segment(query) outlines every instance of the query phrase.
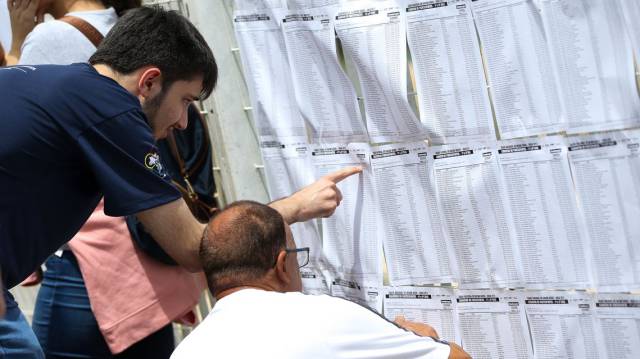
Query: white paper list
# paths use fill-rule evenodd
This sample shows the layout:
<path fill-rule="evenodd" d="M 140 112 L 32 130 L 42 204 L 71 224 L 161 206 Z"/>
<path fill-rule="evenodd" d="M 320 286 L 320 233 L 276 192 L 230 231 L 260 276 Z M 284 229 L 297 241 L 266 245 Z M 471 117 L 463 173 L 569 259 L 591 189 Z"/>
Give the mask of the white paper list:
<path fill-rule="evenodd" d="M 316 176 L 318 178 L 335 171 L 351 166 L 363 166 L 363 172 L 349 177 L 342 181 L 337 185 L 343 196 L 342 202 L 331 217 L 322 219 L 322 226 L 323 250 L 327 260 L 328 268 L 334 276 L 358 281 L 364 286 L 377 286 L 382 285 L 382 250 L 380 230 L 373 179 L 368 159 L 371 153 L 368 144 L 352 144 L 347 146 L 341 145 L 325 145 L 312 147 L 312 159 Z"/>
<path fill-rule="evenodd" d="M 627 294 L 598 294 L 595 299 L 596 303 L 595 311 L 597 322 L 603 338 L 607 358 L 632 359 L 640 358 L 640 296 Z"/>
<path fill-rule="evenodd" d="M 593 258 L 594 281 L 599 291 L 627 291 L 640 288 L 640 167 L 640 131 L 623 131 L 595 135 L 568 138 L 569 144 L 569 158 L 578 198 L 579 207 L 583 213 L 587 227 L 587 232 Z"/>
<path fill-rule="evenodd" d="M 364 99 L 364 106 L 368 132 L 372 143 L 397 142 L 423 139 L 426 135 L 422 125 L 410 108 L 407 96 L 407 67 L 405 22 L 400 8 L 391 0 L 381 2 L 358 2 L 353 4 L 345 3 L 340 7 L 336 16 L 335 28 L 340 40 L 346 57 L 355 67 Z"/>
<path fill-rule="evenodd" d="M 300 269 L 300 273 L 302 282 L 302 289 L 303 293 L 313 295 L 330 294 L 330 288 L 329 284 L 332 279 L 327 272 L 322 270 L 316 266 L 311 265 L 311 262 L 310 264 Z"/>
<path fill-rule="evenodd" d="M 426 129 L 430 140 L 436 143 L 455 143 L 473 140 L 495 140 L 496 138 L 480 50 L 469 1 L 463 0 L 427 2 L 418 0 L 410 0 L 406 8 L 407 36 L 415 70 L 416 85 L 419 99 L 420 118 Z"/>
<path fill-rule="evenodd" d="M 425 142 L 419 142 L 399 145 L 386 145 L 372 148 L 371 166 L 375 177 L 375 189 L 379 203 L 378 210 L 381 215 L 381 226 L 384 231 L 383 241 L 389 276 L 389 284 L 394 285 L 416 285 L 436 283 L 450 283 L 454 281 L 454 274 L 451 264 L 452 255 L 449 251 L 435 197 L 435 185 L 428 170 L 428 152 Z"/>
<path fill-rule="evenodd" d="M 343 298 L 369 308 L 374 310 L 379 313 L 382 313 L 383 301 L 381 287 L 374 286 L 370 287 L 365 286 L 357 281 L 349 279 L 336 278 L 332 281 L 331 288 L 331 295 L 334 296 Z"/>
<path fill-rule="evenodd" d="M 581 292 L 528 292 L 524 293 L 525 305 L 534 351 L 536 358 L 565 358 L 604 359 L 602 338 L 598 333 L 594 313 L 594 304 L 592 298 L 587 293 Z"/>
<path fill-rule="evenodd" d="M 274 141 L 289 141 L 293 139 L 306 139 L 306 131 L 303 120 L 298 110 L 283 36 L 277 20 L 281 17 L 281 9 L 267 9 L 260 11 L 234 11 L 234 25 L 243 65 L 244 71 L 252 106 L 252 115 L 257 128 L 260 143 Z"/>
<path fill-rule="evenodd" d="M 640 62 L 640 22 L 637 20 L 640 19 L 640 3 L 636 0 L 620 0 L 619 2 L 624 17 L 624 21 L 627 32 L 633 46 L 635 55 L 636 61 Z"/>
<path fill-rule="evenodd" d="M 544 23 L 560 84 L 559 89 L 565 104 L 567 119 L 567 133 L 574 133 L 621 129 L 640 125 L 640 101 L 636 87 L 632 49 L 624 28 L 622 16 L 619 5 L 609 0 L 541 0 L 541 6 Z"/>
<path fill-rule="evenodd" d="M 282 25 L 289 61 L 293 74 L 296 99 L 300 112 L 305 120 L 313 142 L 333 143 L 368 142 L 368 136 L 362 119 L 355 89 L 347 76 L 343 71 L 337 59 L 333 21 L 334 13 L 333 8 L 322 8 L 313 10 L 288 12 L 282 20 Z"/>
<path fill-rule="evenodd" d="M 289 10 L 290 9 L 299 9 L 304 10 L 334 5 L 338 4 L 341 0 L 287 0 Z"/>
<path fill-rule="evenodd" d="M 389 320 L 393 321 L 398 316 L 402 316 L 408 320 L 429 325 L 435 329 L 441 339 L 458 343 L 460 343 L 460 337 L 458 325 L 457 314 L 455 311 L 456 304 L 453 289 L 447 288 L 423 287 L 385 287 L 383 300 L 384 316 Z"/>
<path fill-rule="evenodd" d="M 298 190 L 314 181 L 313 170 L 309 146 L 305 143 L 263 143 L 261 149 L 265 171 L 265 175 L 269 194 L 272 201 L 287 197 Z M 309 247 L 309 264 L 305 269 L 315 275 L 302 276 L 304 290 L 315 292 L 323 288 L 328 292 L 328 287 L 325 282 L 322 288 L 322 277 L 320 269 L 325 267 L 322 245 L 319 229 L 316 220 L 305 221 L 291 225 L 292 234 L 297 247 Z"/>
<path fill-rule="evenodd" d="M 522 285 L 521 264 L 516 246 L 510 210 L 506 197 L 498 163 L 497 152 L 494 148 L 479 144 L 466 147 L 460 146 L 437 146 L 432 148 L 434 178 L 436 182 L 437 198 L 446 233 L 455 255 L 454 264 L 457 269 L 461 288 L 475 289 L 482 288 L 515 287 Z"/>
<path fill-rule="evenodd" d="M 526 287 L 532 289 L 548 289 L 553 288 L 566 289 L 591 287 L 587 238 L 585 225 L 578 209 L 567 156 L 567 148 L 562 137 L 547 137 L 543 139 L 529 139 L 500 141 L 498 155 L 512 212 L 518 246 L 523 264 L 523 276 Z"/>
<path fill-rule="evenodd" d="M 515 358 L 520 359 L 533 358 L 524 307 L 523 299 L 518 292 L 508 291 L 482 290 L 484 291 L 461 290 L 457 292 L 457 308 L 463 348 L 475 359 Z"/>
<path fill-rule="evenodd" d="M 287 2 L 286 0 L 233 0 L 234 4 L 234 10 L 250 10 L 248 11 L 258 10 L 278 8 L 286 8 Z"/>
<path fill-rule="evenodd" d="M 532 0 L 479 0 L 473 2 L 473 11 L 487 65 L 490 88 L 500 135 L 504 139 L 563 131 L 562 118 L 562 107 L 542 24 L 539 14 Z"/>

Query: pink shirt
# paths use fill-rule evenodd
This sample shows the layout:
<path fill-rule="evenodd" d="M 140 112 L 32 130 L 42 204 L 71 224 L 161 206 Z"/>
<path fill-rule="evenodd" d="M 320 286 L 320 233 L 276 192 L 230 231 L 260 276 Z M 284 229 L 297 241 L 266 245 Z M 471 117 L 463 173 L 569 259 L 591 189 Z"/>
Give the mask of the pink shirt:
<path fill-rule="evenodd" d="M 169 266 L 156 261 L 135 247 L 124 218 L 105 216 L 102 200 L 79 233 L 69 242 L 69 246 L 78 260 L 88 293 L 92 309 L 102 333 L 112 353 L 116 354 L 175 320 L 180 320 L 192 325 L 196 322 L 192 309 L 199 301 L 200 295 L 206 284 L 202 273 L 190 273 L 178 266 Z"/>

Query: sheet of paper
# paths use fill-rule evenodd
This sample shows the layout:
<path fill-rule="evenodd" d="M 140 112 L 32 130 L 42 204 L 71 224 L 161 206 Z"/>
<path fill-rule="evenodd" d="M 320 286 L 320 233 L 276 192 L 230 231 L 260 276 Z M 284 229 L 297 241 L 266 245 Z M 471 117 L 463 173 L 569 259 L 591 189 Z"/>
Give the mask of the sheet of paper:
<path fill-rule="evenodd" d="M 407 38 L 412 57 L 419 103 L 420 118 L 428 133 L 429 139 L 435 143 L 457 143 L 472 140 L 495 140 L 496 136 L 481 55 L 471 10 L 471 2 L 466 0 L 438 1 L 410 0 L 406 8 L 407 30 Z"/>
<path fill-rule="evenodd" d="M 460 336 L 456 310 L 456 304 L 453 289 L 449 288 L 423 287 L 385 287 L 383 301 L 384 315 L 388 320 L 392 321 L 398 316 L 403 316 L 408 320 L 430 325 L 436 330 L 440 338 L 460 344 Z"/>
<path fill-rule="evenodd" d="M 347 76 L 342 69 L 337 59 L 335 37 L 333 23 L 336 9 L 327 7 L 319 9 L 300 11 L 289 11 L 281 21 L 289 60 L 293 74 L 295 93 L 299 110 L 306 122 L 313 142 L 320 143 L 333 143 L 368 142 L 368 135 L 362 119 L 355 89 Z"/>
<path fill-rule="evenodd" d="M 331 293 L 329 284 L 332 280 L 327 271 L 324 271 L 318 267 L 313 265 L 310 264 L 300 269 L 301 280 L 302 280 L 303 293 L 311 295 L 318 295 L 325 294 L 329 295 Z"/>
<path fill-rule="evenodd" d="M 252 116 L 256 126 L 260 143 L 275 141 L 283 142 L 295 139 L 306 139 L 306 131 L 303 119 L 298 110 L 283 35 L 277 20 L 282 16 L 283 9 L 266 9 L 258 11 L 234 11 L 234 26 L 252 106 Z"/>
<path fill-rule="evenodd" d="M 234 10 L 260 10 L 264 9 L 285 8 L 287 7 L 287 0 L 234 0 Z"/>
<path fill-rule="evenodd" d="M 491 93 L 501 138 L 506 139 L 562 131 L 563 111 L 542 24 L 539 13 L 532 0 L 479 0 L 473 2 L 473 11 L 487 65 Z"/>
<path fill-rule="evenodd" d="M 440 146 L 432 147 L 431 152 L 434 159 L 433 168 L 439 206 L 447 236 L 455 254 L 454 263 L 458 271 L 460 288 L 471 289 L 507 287 L 516 287 L 522 285 L 521 263 L 515 242 L 514 226 L 511 219 L 511 213 L 500 172 L 495 145 L 473 144 L 467 146 Z"/>
<path fill-rule="evenodd" d="M 351 301 L 374 310 L 379 313 L 382 313 L 383 298 L 382 294 L 381 287 L 368 287 L 361 284 L 361 283 L 354 280 L 349 280 L 338 278 L 333 280 L 331 287 L 331 295 L 334 296 L 344 298 Z"/>
<path fill-rule="evenodd" d="M 640 358 L 640 295 L 618 294 L 598 294 L 595 299 L 596 305 L 595 312 L 597 323 L 603 339 L 607 358 L 632 359 Z"/>
<path fill-rule="evenodd" d="M 577 206 L 567 155 L 567 147 L 562 137 L 547 137 L 542 139 L 505 140 L 499 142 L 498 156 L 501 167 L 512 212 L 518 246 L 523 264 L 523 277 L 526 287 L 530 289 L 565 289 L 580 288 L 584 289 L 592 287 L 590 276 L 590 258 L 588 251 L 586 228 Z"/>
<path fill-rule="evenodd" d="M 407 65 L 405 23 L 401 10 L 394 1 L 383 1 L 381 2 L 365 2 L 345 3 L 340 7 L 336 16 L 335 29 L 340 39 L 345 56 L 353 65 L 356 70 L 364 99 L 364 106 L 368 132 L 372 143 L 397 142 L 423 139 L 426 135 L 422 125 L 410 108 L 407 96 Z"/>
<path fill-rule="evenodd" d="M 619 3 L 621 6 L 622 13 L 624 17 L 624 22 L 626 30 L 631 42 L 634 49 L 635 57 L 637 62 L 640 62 L 640 22 L 637 20 L 640 19 L 640 3 L 636 0 L 619 0 Z"/>
<path fill-rule="evenodd" d="M 523 359 L 533 358 L 522 296 L 518 292 L 508 291 L 482 290 L 484 291 L 461 290 L 457 292 L 457 308 L 463 348 L 475 359 L 492 359 L 496 358 Z"/>
<path fill-rule="evenodd" d="M 594 282 L 599 291 L 629 291 L 640 288 L 640 131 L 620 131 L 589 136 L 569 137 L 569 158 L 578 198 L 578 203 L 585 219 L 589 241 L 593 255 Z"/>
<path fill-rule="evenodd" d="M 428 169 L 428 158 L 429 152 L 424 142 L 372 147 L 371 165 L 375 179 L 375 190 L 379 201 L 378 210 L 381 215 L 381 226 L 384 233 L 383 240 L 390 285 L 417 285 L 437 283 L 451 283 L 455 279 L 451 261 L 453 254 L 449 252 L 435 198 L 435 184 Z"/>
<path fill-rule="evenodd" d="M 576 133 L 620 129 L 632 127 L 640 125 L 640 99 L 637 91 L 634 73 L 633 52 L 624 28 L 622 15 L 619 6 L 610 0 L 541 0 L 542 16 L 559 80 L 559 89 L 565 104 L 567 119 L 567 133 Z"/>
<path fill-rule="evenodd" d="M 351 144 L 347 145 L 317 145 L 312 147 L 312 160 L 317 178 L 349 166 L 361 166 L 365 169 L 361 173 L 347 178 L 337 184 L 343 196 L 342 202 L 331 217 L 322 219 L 322 234 L 323 250 L 327 260 L 328 269 L 334 277 L 357 281 L 363 286 L 382 286 L 382 248 L 378 212 L 376 206 L 377 202 L 373 176 L 369 163 L 371 152 L 368 144 Z"/>
<path fill-rule="evenodd" d="M 593 298 L 585 292 L 527 292 L 523 294 L 525 299 L 525 307 L 536 358 L 569 358 L 602 359 L 607 358 L 603 351 L 604 344 L 601 340 L 602 338 L 598 333 L 595 319 Z"/>
<path fill-rule="evenodd" d="M 173 10 L 179 13 L 184 16 L 188 16 L 188 13 L 186 11 L 186 6 L 184 1 L 178 0 L 150 0 L 145 2 L 144 6 L 158 6 L 165 10 Z"/>
<path fill-rule="evenodd" d="M 287 197 L 298 190 L 314 181 L 312 164 L 309 147 L 305 142 L 299 143 L 263 143 L 261 151 L 265 168 L 265 176 L 270 197 L 272 201 Z M 317 221 L 311 220 L 306 222 L 302 222 L 291 225 L 292 234 L 298 248 L 309 247 L 309 265 L 304 268 L 309 274 L 302 277 L 304 290 L 315 293 L 321 291 L 328 292 L 329 288 L 325 277 L 320 269 L 325 268 L 325 259 L 323 255 L 322 243 Z"/>
<path fill-rule="evenodd" d="M 301 9 L 303 10 L 328 6 L 339 4 L 340 0 L 287 0 L 289 10 L 290 9 Z"/>

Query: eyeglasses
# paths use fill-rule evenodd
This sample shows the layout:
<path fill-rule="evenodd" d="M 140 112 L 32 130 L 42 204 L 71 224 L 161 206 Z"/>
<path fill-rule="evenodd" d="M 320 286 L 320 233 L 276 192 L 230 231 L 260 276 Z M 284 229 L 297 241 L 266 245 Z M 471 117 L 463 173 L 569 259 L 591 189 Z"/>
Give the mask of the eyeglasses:
<path fill-rule="evenodd" d="M 305 267 L 308 264 L 309 260 L 309 252 L 310 248 L 308 247 L 302 247 L 304 248 L 300 248 L 292 249 L 286 248 L 285 251 L 287 254 L 292 253 L 296 253 L 297 260 L 298 262 L 299 268 Z"/>

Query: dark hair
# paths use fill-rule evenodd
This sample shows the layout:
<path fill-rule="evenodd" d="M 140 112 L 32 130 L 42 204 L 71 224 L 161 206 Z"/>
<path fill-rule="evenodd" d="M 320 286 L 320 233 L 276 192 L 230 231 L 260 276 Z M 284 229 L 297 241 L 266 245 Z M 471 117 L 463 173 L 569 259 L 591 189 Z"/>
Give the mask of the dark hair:
<path fill-rule="evenodd" d="M 218 291 L 241 284 L 242 282 L 260 279 L 274 264 L 280 251 L 286 247 L 286 236 L 284 219 L 276 210 L 266 205 L 251 201 L 239 201 L 230 205 L 214 217 L 208 226 L 200 246 L 200 257 L 210 289 Z"/>
<path fill-rule="evenodd" d="M 141 0 L 101 0 L 102 4 L 106 7 L 113 7 L 116 12 L 118 16 L 122 16 L 125 11 L 135 8 L 139 7 L 143 4 Z"/>
<path fill-rule="evenodd" d="M 218 70 L 213 53 L 200 33 L 187 19 L 174 11 L 167 11 L 157 7 L 140 7 L 126 12 L 115 25 L 107 35 L 89 60 L 91 64 L 105 64 L 121 74 L 129 74 L 142 67 L 151 65 L 156 66 L 162 71 L 163 81 L 163 90 L 168 89 L 177 80 L 191 80 L 200 75 L 203 75 L 203 88 L 200 98 L 205 99 L 211 94 L 217 82 Z"/>

